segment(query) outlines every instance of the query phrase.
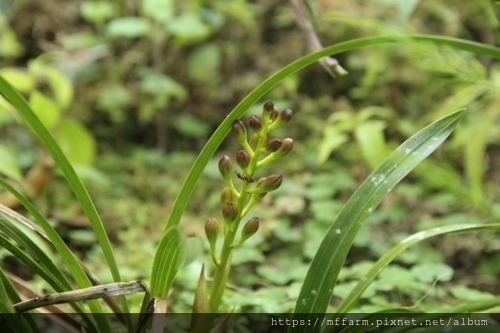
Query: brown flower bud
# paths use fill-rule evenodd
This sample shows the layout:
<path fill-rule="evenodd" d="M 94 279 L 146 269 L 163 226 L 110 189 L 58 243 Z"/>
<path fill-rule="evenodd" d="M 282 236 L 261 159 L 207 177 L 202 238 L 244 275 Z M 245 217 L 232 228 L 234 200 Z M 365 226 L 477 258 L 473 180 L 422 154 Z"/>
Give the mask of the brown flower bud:
<path fill-rule="evenodd" d="M 227 203 L 229 202 L 233 202 L 234 200 L 234 195 L 230 188 L 228 187 L 224 187 L 224 188 L 221 192 L 220 199 L 222 207 L 223 206 Z"/>
<path fill-rule="evenodd" d="M 236 155 L 236 160 L 241 169 L 245 170 L 248 166 L 250 162 L 250 155 L 244 150 L 239 150 Z"/>
<path fill-rule="evenodd" d="M 205 232 L 207 239 L 211 245 L 215 244 L 216 243 L 219 231 L 219 226 L 218 221 L 213 217 L 211 217 L 206 221 L 205 226 Z"/>
<path fill-rule="evenodd" d="M 292 110 L 288 109 L 286 109 L 282 111 L 280 115 L 280 120 L 284 123 L 289 122 L 292 118 L 292 114 L 293 114 Z"/>
<path fill-rule="evenodd" d="M 272 120 L 270 121 L 274 121 L 277 118 L 279 114 L 278 110 L 275 105 L 271 102 L 268 102 L 264 104 L 262 118 L 266 118 Z"/>
<path fill-rule="evenodd" d="M 287 155 L 292 149 L 293 147 L 293 139 L 289 138 L 286 138 L 281 141 L 281 145 L 279 149 L 277 150 L 275 154 L 280 157 L 283 156 Z"/>
<path fill-rule="evenodd" d="M 231 176 L 232 178 L 232 173 L 233 165 L 231 159 L 226 155 L 224 155 L 219 161 L 218 167 L 220 172 L 220 173 L 224 179 L 229 179 Z"/>
<path fill-rule="evenodd" d="M 238 142 L 243 145 L 244 141 L 245 143 L 247 139 L 247 134 L 245 125 L 244 124 L 241 120 L 237 120 L 233 123 L 232 130 Z"/>
<path fill-rule="evenodd" d="M 283 141 L 277 138 L 269 138 L 266 140 L 265 147 L 268 152 L 274 152 L 278 150 L 281 146 Z"/>
<path fill-rule="evenodd" d="M 249 120 L 249 125 L 253 130 L 257 132 L 258 131 L 261 129 L 262 125 L 261 119 L 257 116 L 256 115 L 252 115 Z"/>
<path fill-rule="evenodd" d="M 280 174 L 273 174 L 269 176 L 261 178 L 257 181 L 256 188 L 259 192 L 264 193 L 270 192 L 276 190 L 281 185 L 283 178 L 284 177 Z"/>
<path fill-rule="evenodd" d="M 224 218 L 226 223 L 231 224 L 237 218 L 238 214 L 238 209 L 235 203 L 233 202 L 229 202 L 225 203 L 222 209 L 222 214 Z"/>
<path fill-rule="evenodd" d="M 255 234 L 258 230 L 259 228 L 260 222 L 258 217 L 252 217 L 251 219 L 247 221 L 245 225 L 243 227 L 241 233 L 241 238 L 245 240 L 249 238 Z"/>

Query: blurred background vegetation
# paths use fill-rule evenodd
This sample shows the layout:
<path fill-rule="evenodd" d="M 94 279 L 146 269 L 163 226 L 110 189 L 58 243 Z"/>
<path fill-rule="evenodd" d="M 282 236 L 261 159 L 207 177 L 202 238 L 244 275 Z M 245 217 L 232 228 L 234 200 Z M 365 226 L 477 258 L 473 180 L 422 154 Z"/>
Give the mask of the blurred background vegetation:
<path fill-rule="evenodd" d="M 310 51 L 308 38 L 297 20 L 289 0 L 189 0 L 121 0 L 117 1 L 7 0 L 0 2 L 0 74 L 24 94 L 37 114 L 56 137 L 88 187 L 114 243 L 124 280 L 148 280 L 153 256 L 168 213 L 184 177 L 199 151 L 226 114 L 253 88 L 278 69 Z M 294 109 L 294 119 L 287 127 L 287 136 L 295 139 L 295 147 L 285 163 L 269 167 L 285 176 L 283 186 L 254 210 L 262 218 L 261 231 L 235 253 L 231 289 L 225 298 L 227 306 L 236 305 L 244 311 L 291 312 L 310 261 L 332 219 L 356 188 L 392 149 L 428 123 L 465 106 L 469 114 L 447 142 L 392 191 L 359 234 L 334 294 L 341 299 L 376 259 L 400 239 L 426 227 L 452 224 L 499 221 L 500 213 L 500 65 L 490 59 L 454 49 L 404 40 L 397 44 L 372 47 L 341 55 L 337 60 L 350 74 L 333 78 L 318 64 L 286 79 L 265 97 L 281 108 Z M 496 234 L 473 233 L 465 235 L 447 235 L 409 250 L 381 274 L 356 307 L 366 312 L 396 304 L 434 309 L 461 301 L 485 300 L 500 292 L 500 239 Z M 340 1 L 316 0 L 308 12 L 323 46 L 372 34 L 424 33 L 469 39 L 495 46 L 499 43 L 498 5 L 486 0 L 400 0 Z M 95 237 L 66 184 L 9 104 L 0 99 L 0 171 L 28 194 L 101 280 L 109 281 L 101 253 L 94 250 Z M 203 229 L 204 221 L 218 211 L 219 191 L 223 185 L 216 167 L 219 156 L 236 150 L 236 142 L 227 139 L 205 172 L 181 224 L 189 238 L 190 258 L 175 281 L 173 311 L 189 311 L 201 264 L 207 259 Z M 23 279 L 38 281 L 32 272 L 24 270 L 7 252 L 0 251 L 1 264 Z M 0 202 L 16 208 L 17 202 L 2 192 Z M 248 113 L 260 113 L 261 103 Z"/>

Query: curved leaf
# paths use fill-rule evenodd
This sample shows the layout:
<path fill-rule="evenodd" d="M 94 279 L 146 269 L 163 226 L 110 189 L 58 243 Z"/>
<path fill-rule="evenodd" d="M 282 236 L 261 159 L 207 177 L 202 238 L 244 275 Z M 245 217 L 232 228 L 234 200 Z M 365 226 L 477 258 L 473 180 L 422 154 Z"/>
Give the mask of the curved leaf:
<path fill-rule="evenodd" d="M 424 128 L 406 141 L 386 158 L 382 164 L 368 177 L 348 201 L 330 227 L 317 252 L 310 266 L 296 304 L 294 312 L 298 314 L 303 313 L 324 313 L 331 299 L 334 287 L 340 270 L 357 233 L 363 224 L 389 191 L 421 161 L 436 149 L 450 134 L 464 114 L 464 110 L 460 110 L 445 117 Z M 318 329 L 313 326 L 296 326 L 288 331 L 299 332 L 314 331 Z"/>
<path fill-rule="evenodd" d="M 183 262 L 185 249 L 184 239 L 176 226 L 167 230 L 158 247 L 153 264 L 154 269 L 151 278 L 151 285 L 150 289 L 151 295 L 155 298 L 165 298 L 178 270 Z"/>
<path fill-rule="evenodd" d="M 489 230 L 500 230 L 500 224 L 494 224 L 484 225 L 473 224 L 469 225 L 453 225 L 434 228 L 416 233 L 406 238 L 401 241 L 377 261 L 370 270 L 366 273 L 365 277 L 358 283 L 344 300 L 338 309 L 338 313 L 347 313 L 353 305 L 360 297 L 370 284 L 387 265 L 408 248 L 426 239 L 436 236 L 449 233 L 458 232 Z"/>
<path fill-rule="evenodd" d="M 49 132 L 44 126 L 27 103 L 25 99 L 4 79 L 0 75 L 0 92 L 18 111 L 27 125 L 40 140 L 49 152 L 61 170 L 80 203 L 88 218 L 99 242 L 112 275 L 115 282 L 120 282 L 121 280 L 118 268 L 108 236 L 95 206 L 82 182 L 60 147 Z"/>

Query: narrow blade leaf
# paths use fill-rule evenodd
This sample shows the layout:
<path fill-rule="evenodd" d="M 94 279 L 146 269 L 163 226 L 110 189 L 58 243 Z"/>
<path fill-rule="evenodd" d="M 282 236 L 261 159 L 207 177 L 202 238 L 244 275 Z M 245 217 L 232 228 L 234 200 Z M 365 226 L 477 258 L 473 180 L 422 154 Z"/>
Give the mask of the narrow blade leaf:
<path fill-rule="evenodd" d="M 159 243 L 153 263 L 154 270 L 153 270 L 151 278 L 151 295 L 155 298 L 166 298 L 167 294 L 178 271 L 184 259 L 185 246 L 183 237 L 176 226 L 168 229 Z"/>
<path fill-rule="evenodd" d="M 490 231 L 496 231 L 500 230 L 500 224 L 493 224 L 483 225 L 479 224 L 465 225 L 460 224 L 433 228 L 428 230 L 421 231 L 405 238 L 401 241 L 377 261 L 370 270 L 366 273 L 365 278 L 358 283 L 344 300 L 338 309 L 338 313 L 347 313 L 381 271 L 403 252 L 410 247 L 422 241 L 432 237 L 444 234 L 456 232 L 479 231 L 483 230 Z"/>
<path fill-rule="evenodd" d="M 382 164 L 368 177 L 348 201 L 330 227 L 313 260 L 307 274 L 296 304 L 294 313 L 324 313 L 331 299 L 333 290 L 340 270 L 356 235 L 365 221 L 392 188 L 417 165 L 437 148 L 450 134 L 463 116 L 465 111 L 460 110 L 445 117 L 424 128 L 405 142 L 386 158 Z M 306 326 L 297 326 L 288 330 L 294 332 L 305 332 L 314 331 L 319 328 Z"/>

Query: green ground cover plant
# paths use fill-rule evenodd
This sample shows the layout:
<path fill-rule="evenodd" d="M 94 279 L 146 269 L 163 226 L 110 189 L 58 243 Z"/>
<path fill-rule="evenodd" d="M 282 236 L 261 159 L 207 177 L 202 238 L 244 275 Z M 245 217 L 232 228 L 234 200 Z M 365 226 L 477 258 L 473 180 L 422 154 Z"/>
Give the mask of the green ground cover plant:
<path fill-rule="evenodd" d="M 179 308 L 205 320 L 192 325 L 191 330 L 202 332 L 224 324 L 224 320 L 202 317 L 202 313 L 262 310 L 292 313 L 292 319 L 315 319 L 318 313 L 332 312 L 334 318 L 342 318 L 346 312 L 365 308 L 366 312 L 433 313 L 475 312 L 492 310 L 500 306 L 500 298 L 489 293 L 483 294 L 459 285 L 449 292 L 437 286 L 435 299 L 418 301 L 438 281 L 450 280 L 453 272 L 446 264 L 420 261 L 405 255 L 408 249 L 428 239 L 478 231 L 493 237 L 499 228 L 497 208 L 488 198 L 480 160 L 491 137 L 467 140 L 471 133 L 492 131 L 498 110 L 494 107 L 498 97 L 495 77 L 479 76 L 482 84 L 474 89 L 465 84 L 439 108 L 439 114 L 406 126 L 408 139 L 397 148 L 385 142 L 381 131 L 386 124 L 396 120 L 388 110 L 382 122 L 377 108 L 368 108 L 354 117 L 349 113 L 336 113 L 318 131 L 323 134 L 322 145 L 313 149 L 320 151 L 321 162 L 326 163 L 332 153 L 349 143 L 349 134 L 353 134 L 364 160 L 374 169 L 342 205 L 325 200 L 340 188 L 352 189 L 355 183 L 342 167 L 325 169 L 320 178 L 312 180 L 307 194 L 314 217 L 307 223 L 292 227 L 290 221 L 263 209 L 261 214 L 273 216 L 275 228 L 286 224 L 285 232 L 276 235 L 282 243 L 303 241 L 308 261 L 294 260 L 285 255 L 279 259 L 298 268 L 296 276 L 281 274 L 279 268 L 265 265 L 265 258 L 257 259 L 255 265 L 257 273 L 280 287 L 259 288 L 259 294 L 246 295 L 247 291 L 230 285 L 231 266 L 258 254 L 253 248 L 269 234 L 258 218 L 248 216 L 269 191 L 286 199 L 288 175 L 267 172 L 288 159 L 307 157 L 304 151 L 288 157 L 294 140 L 287 138 L 287 124 L 292 114 L 287 108 L 281 112 L 271 103 L 264 104 L 261 117 L 251 116 L 247 126 L 255 133 L 247 132 L 245 113 L 262 107 L 261 102 L 272 89 L 297 72 L 327 56 L 334 56 L 352 50 L 402 45 L 409 50 L 444 50 L 442 61 L 454 59 L 458 50 L 500 59 L 500 50 L 495 47 L 462 39 L 427 35 L 387 34 L 351 40 L 329 46 L 297 60 L 277 71 L 253 90 L 231 111 L 217 128 L 194 161 L 180 189 L 174 191 L 175 199 L 164 224 L 164 231 L 143 281 L 127 282 L 125 265 L 118 263 L 117 252 L 94 201 L 58 139 L 39 118 L 34 109 L 8 81 L 0 77 L 0 93 L 11 104 L 54 161 L 89 220 L 98 243 L 96 251 L 104 255 L 110 283 L 104 284 L 93 276 L 92 263 L 79 259 L 79 253 L 71 249 L 48 219 L 11 181 L 19 181 L 15 173 L 4 172 L 0 185 L 20 202 L 28 213 L 23 216 L 3 206 L 1 210 L 0 244 L 48 285 L 52 295 L 39 304 L 22 302 L 19 282 L 5 269 L 0 270 L 0 313 L 21 312 L 59 303 L 68 303 L 80 317 L 86 330 L 96 332 L 111 332 L 118 323 L 130 331 L 163 331 L 163 314 Z M 421 182 L 430 182 L 437 189 L 452 188 L 454 195 L 484 213 L 489 218 L 458 222 L 455 214 L 438 226 L 429 224 L 416 233 L 403 234 L 394 244 L 366 244 L 366 223 L 394 218 L 383 214 L 398 214 L 397 209 L 375 209 L 394 189 L 414 193 Z M 204 264 L 195 274 L 195 286 L 183 291 L 190 296 L 187 300 L 172 301 L 171 294 L 189 261 L 190 251 L 194 244 L 180 224 L 196 187 L 223 141 L 232 132 L 231 136 L 241 147 L 236 156 L 237 171 L 228 155 L 218 159 L 216 205 L 222 212 L 222 219 L 209 218 L 203 226 L 203 217 L 196 227 L 206 238 Z M 453 131 L 453 142 L 465 147 L 465 164 L 468 190 L 461 189 L 462 180 L 455 167 L 425 159 L 443 143 Z M 5 316 L 3 325 L 13 331 L 40 332 L 40 327 L 28 317 Z M 376 258 L 346 266 L 347 254 L 359 245 L 372 248 Z M 472 116 L 452 101 L 465 94 L 478 104 Z M 401 299 L 394 301 L 376 295 L 384 292 L 384 283 L 401 290 Z M 463 66 L 472 68 L 471 72 L 456 75 L 477 77 L 482 68 L 472 60 Z M 388 265 L 398 258 L 417 264 L 410 270 Z M 454 305 L 443 308 L 438 299 L 451 295 L 457 296 Z M 415 168 L 417 177 L 412 183 L 395 186 Z M 290 327 L 289 331 L 316 331 L 317 327 Z M 343 327 L 344 332 L 370 330 L 366 327 Z M 151 164 L 162 164 L 161 157 L 150 155 Z M 110 321 L 99 313 L 115 313 L 116 320 Z M 267 137 L 272 129 L 287 139 Z M 139 310 L 143 315 L 137 319 L 129 314 Z M 238 259 L 238 251 L 248 254 Z M 434 70 L 446 69 L 436 64 Z M 301 120 L 294 116 L 292 123 Z"/>

